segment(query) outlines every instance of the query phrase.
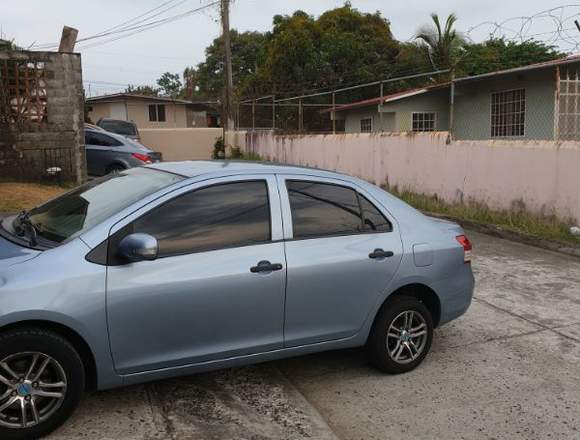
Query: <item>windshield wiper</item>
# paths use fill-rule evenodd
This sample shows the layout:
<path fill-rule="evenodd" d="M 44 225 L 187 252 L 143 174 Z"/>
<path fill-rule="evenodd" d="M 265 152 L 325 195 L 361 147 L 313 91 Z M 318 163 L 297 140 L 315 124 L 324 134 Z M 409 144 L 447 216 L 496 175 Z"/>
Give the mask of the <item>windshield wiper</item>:
<path fill-rule="evenodd" d="M 29 213 L 23 210 L 16 218 L 14 224 L 15 231 L 17 235 L 21 237 L 28 233 L 31 246 L 35 247 L 38 245 L 38 241 L 37 237 L 38 235 L 38 230 L 32 222 L 29 216 Z"/>

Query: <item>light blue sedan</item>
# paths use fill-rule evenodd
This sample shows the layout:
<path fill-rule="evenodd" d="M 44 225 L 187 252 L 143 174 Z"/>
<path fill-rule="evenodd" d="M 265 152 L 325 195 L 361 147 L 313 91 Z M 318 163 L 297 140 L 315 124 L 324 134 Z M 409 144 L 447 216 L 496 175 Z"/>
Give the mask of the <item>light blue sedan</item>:
<path fill-rule="evenodd" d="M 470 305 L 474 284 L 470 261 L 471 245 L 459 225 L 427 217 L 374 185 L 346 175 L 307 168 L 244 162 L 184 162 L 155 164 L 96 179 L 24 214 L 3 219 L 0 230 L 0 439 L 29 439 L 51 432 L 70 416 L 86 388 L 105 389 L 181 375 L 334 349 L 366 346 L 371 363 L 386 373 L 405 373 L 421 363 L 430 349 L 434 328 L 462 315 Z"/>

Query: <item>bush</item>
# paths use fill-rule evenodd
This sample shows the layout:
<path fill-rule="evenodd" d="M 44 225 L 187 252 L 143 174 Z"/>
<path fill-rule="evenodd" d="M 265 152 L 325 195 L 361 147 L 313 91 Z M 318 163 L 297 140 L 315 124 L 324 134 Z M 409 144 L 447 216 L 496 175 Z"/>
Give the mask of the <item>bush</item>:
<path fill-rule="evenodd" d="M 225 159 L 225 147 L 223 137 L 219 136 L 216 140 L 214 144 L 214 148 L 212 158 L 215 159 Z"/>

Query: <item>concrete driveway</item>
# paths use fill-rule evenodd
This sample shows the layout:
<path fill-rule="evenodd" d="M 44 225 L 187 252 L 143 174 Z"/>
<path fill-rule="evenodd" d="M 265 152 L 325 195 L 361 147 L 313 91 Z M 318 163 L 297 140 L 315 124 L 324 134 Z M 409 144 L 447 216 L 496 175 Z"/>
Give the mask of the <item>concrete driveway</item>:
<path fill-rule="evenodd" d="M 50 438 L 55 439 L 289 439 L 315 438 L 370 439 L 580 439 L 580 260 L 472 232 L 471 236 L 476 246 L 475 268 L 477 287 L 473 305 L 464 317 L 437 330 L 432 351 L 422 366 L 408 375 L 384 376 L 368 366 L 361 350 L 325 353 L 252 367 L 218 372 L 95 394 L 86 398 L 73 420 Z"/>

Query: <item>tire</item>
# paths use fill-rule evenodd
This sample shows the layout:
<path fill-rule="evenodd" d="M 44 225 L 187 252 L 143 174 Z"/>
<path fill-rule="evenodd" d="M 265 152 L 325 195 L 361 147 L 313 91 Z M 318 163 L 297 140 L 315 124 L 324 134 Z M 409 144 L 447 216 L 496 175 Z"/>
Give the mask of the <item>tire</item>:
<path fill-rule="evenodd" d="M 414 297 L 403 295 L 398 295 L 387 301 L 380 311 L 373 325 L 367 345 L 367 350 L 371 364 L 384 373 L 399 374 L 411 371 L 423 361 L 430 349 L 433 336 L 433 320 L 429 311 L 423 303 Z M 411 324 L 407 325 L 410 318 Z M 408 332 L 411 328 L 414 332 Z"/>
<path fill-rule="evenodd" d="M 85 375 L 82 360 L 72 345 L 58 334 L 40 329 L 25 329 L 8 331 L 0 334 L 0 389 L 0 440 L 26 440 L 39 438 L 53 431 L 66 421 L 76 408 L 83 394 L 85 385 Z M 25 405 L 25 417 L 22 416 L 22 405 Z M 23 427 L 22 420 L 26 420 Z"/>
<path fill-rule="evenodd" d="M 123 165 L 117 164 L 113 164 L 109 166 L 106 171 L 106 174 L 116 174 L 121 172 L 125 170 L 126 169 Z"/>

